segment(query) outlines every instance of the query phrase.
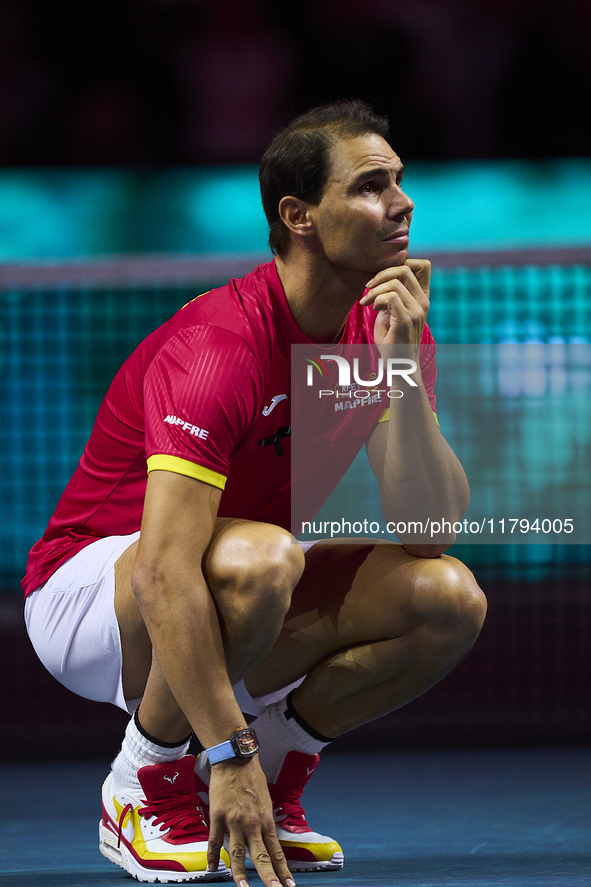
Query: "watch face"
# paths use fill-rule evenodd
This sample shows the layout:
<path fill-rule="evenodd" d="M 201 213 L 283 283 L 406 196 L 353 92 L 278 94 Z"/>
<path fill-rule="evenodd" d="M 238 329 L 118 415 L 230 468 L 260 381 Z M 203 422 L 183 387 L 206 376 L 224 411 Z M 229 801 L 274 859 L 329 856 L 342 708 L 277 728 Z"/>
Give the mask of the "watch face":
<path fill-rule="evenodd" d="M 237 747 L 238 753 L 243 756 L 250 756 L 256 753 L 259 748 L 254 735 L 251 731 L 244 731 L 234 737 Z"/>

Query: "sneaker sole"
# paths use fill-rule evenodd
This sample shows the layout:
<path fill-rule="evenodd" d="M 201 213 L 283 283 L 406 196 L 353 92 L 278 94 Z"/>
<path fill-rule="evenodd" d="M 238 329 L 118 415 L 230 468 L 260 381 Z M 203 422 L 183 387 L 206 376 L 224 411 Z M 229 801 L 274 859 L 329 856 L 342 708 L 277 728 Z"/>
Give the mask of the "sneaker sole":
<path fill-rule="evenodd" d="M 297 861 L 296 860 L 290 861 L 286 854 L 288 866 L 293 873 L 299 872 L 320 871 L 327 871 L 340 870 L 344 864 L 344 853 L 335 852 L 332 856 L 330 860 L 313 862 Z"/>
<path fill-rule="evenodd" d="M 211 882 L 232 880 L 231 870 L 221 861 L 217 872 L 193 872 L 181 873 L 177 871 L 158 870 L 148 869 L 141 865 L 122 843 L 118 846 L 117 837 L 99 821 L 99 849 L 102 855 L 110 861 L 123 869 L 134 878 L 139 881 L 152 883 L 189 882 Z"/>

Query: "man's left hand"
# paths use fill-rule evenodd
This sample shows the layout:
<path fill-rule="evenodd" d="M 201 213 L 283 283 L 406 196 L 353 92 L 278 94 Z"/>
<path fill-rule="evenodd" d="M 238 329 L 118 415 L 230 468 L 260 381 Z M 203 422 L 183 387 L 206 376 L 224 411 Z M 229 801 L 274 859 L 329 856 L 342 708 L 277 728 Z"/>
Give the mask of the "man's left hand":
<path fill-rule="evenodd" d="M 429 290 L 431 270 L 431 263 L 425 259 L 408 259 L 404 265 L 384 269 L 377 274 L 367 284 L 368 291 L 359 302 L 363 305 L 372 305 L 377 314 L 374 331 L 375 344 L 380 345 L 397 344 L 420 345 L 429 306 Z"/>

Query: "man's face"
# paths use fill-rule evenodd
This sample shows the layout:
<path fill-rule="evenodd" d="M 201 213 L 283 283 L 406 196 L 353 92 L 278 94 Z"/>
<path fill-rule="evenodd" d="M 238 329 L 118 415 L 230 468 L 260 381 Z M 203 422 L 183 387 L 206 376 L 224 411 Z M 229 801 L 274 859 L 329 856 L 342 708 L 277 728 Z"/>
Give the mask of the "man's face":
<path fill-rule="evenodd" d="M 319 246 L 330 263 L 339 269 L 364 272 L 370 277 L 382 269 L 404 263 L 408 255 L 408 233 L 414 204 L 401 189 L 403 169 L 401 161 L 385 140 L 376 134 L 368 134 L 357 138 L 339 141 L 331 150 L 331 170 L 320 205 L 310 208 L 309 216 L 313 219 Z"/>

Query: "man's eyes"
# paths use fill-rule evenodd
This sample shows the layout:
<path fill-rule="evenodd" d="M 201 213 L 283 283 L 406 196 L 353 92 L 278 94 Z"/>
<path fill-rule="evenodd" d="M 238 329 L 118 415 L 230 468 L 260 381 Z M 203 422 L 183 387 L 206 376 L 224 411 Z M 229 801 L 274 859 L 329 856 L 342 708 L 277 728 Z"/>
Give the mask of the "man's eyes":
<path fill-rule="evenodd" d="M 372 193 L 381 191 L 385 186 L 384 184 L 374 181 L 363 183 L 360 189 L 360 193 Z M 402 184 L 403 177 L 401 174 L 396 180 L 396 185 L 400 188 Z"/>

